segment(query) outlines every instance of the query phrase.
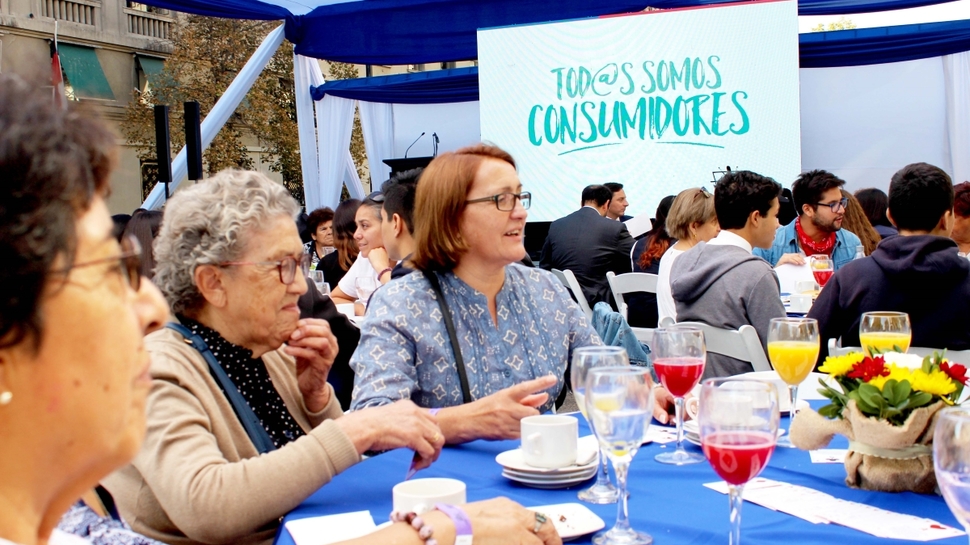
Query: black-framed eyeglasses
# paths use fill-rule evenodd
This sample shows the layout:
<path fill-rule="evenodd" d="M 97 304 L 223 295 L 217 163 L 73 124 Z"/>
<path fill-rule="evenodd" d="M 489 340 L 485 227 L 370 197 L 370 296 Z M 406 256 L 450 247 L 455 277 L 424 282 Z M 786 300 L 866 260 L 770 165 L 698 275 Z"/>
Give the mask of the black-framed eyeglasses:
<path fill-rule="evenodd" d="M 831 208 L 832 212 L 836 212 L 839 208 L 846 209 L 848 202 L 848 198 L 843 197 L 839 200 L 833 203 L 815 203 L 819 206 L 825 206 Z"/>
<path fill-rule="evenodd" d="M 122 238 L 120 244 L 122 252 L 118 255 L 75 264 L 63 270 L 57 272 L 65 275 L 69 274 L 71 270 L 116 261 L 120 262 L 122 272 L 127 284 L 136 292 L 140 289 L 140 284 L 141 276 L 140 272 L 141 266 L 141 254 L 142 250 L 139 242 L 132 234 Z"/>
<path fill-rule="evenodd" d="M 287 256 L 279 261 L 246 262 L 242 261 L 221 262 L 217 264 L 221 267 L 230 266 L 251 265 L 274 266 L 278 269 L 280 281 L 285 285 L 289 285 L 293 283 L 295 279 L 297 269 L 299 269 L 305 278 L 309 272 L 310 254 L 301 254 L 299 258 L 291 256 Z"/>
<path fill-rule="evenodd" d="M 467 199 L 466 204 L 488 202 L 494 202 L 498 210 L 503 211 L 510 211 L 514 210 L 516 200 L 520 201 L 524 209 L 529 209 L 531 205 L 531 192 L 512 193 L 507 192 L 491 196 L 468 200 Z"/>

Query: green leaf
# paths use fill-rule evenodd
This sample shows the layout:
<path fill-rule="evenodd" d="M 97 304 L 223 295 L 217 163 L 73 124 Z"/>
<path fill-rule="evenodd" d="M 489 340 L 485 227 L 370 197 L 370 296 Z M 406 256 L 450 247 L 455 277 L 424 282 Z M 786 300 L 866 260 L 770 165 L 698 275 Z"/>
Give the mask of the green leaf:
<path fill-rule="evenodd" d="M 928 405 L 932 401 L 933 397 L 931 394 L 924 392 L 918 392 L 910 397 L 910 408 L 914 409 Z"/>
<path fill-rule="evenodd" d="M 871 384 L 863 384 L 858 388 L 859 397 L 869 405 L 880 409 L 886 406 L 886 400 L 883 396 L 881 391 Z"/>

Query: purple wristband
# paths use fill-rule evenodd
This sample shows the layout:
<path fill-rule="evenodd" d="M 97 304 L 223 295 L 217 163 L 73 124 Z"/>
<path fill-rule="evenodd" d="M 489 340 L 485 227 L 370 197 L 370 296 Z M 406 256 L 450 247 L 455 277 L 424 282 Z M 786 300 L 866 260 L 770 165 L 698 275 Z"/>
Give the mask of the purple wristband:
<path fill-rule="evenodd" d="M 455 545 L 472 545 L 473 540 L 472 533 L 472 528 L 470 520 L 462 508 L 458 506 L 442 504 L 436 504 L 435 508 L 448 516 L 452 521 L 455 527 L 456 532 Z"/>
<path fill-rule="evenodd" d="M 442 409 L 440 408 L 433 408 L 429 410 L 429 414 L 433 416 L 434 416 Z"/>

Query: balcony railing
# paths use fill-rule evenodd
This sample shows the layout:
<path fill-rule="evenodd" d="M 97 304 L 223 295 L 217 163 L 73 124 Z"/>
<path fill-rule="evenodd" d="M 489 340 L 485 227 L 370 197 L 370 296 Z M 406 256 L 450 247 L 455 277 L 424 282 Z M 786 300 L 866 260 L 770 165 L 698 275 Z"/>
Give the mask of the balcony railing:
<path fill-rule="evenodd" d="M 42 16 L 53 18 L 58 20 L 86 25 L 97 26 L 98 9 L 100 9 L 100 2 L 81 0 L 41 0 L 41 12 Z"/>
<path fill-rule="evenodd" d="M 155 13 L 126 8 L 125 12 L 127 19 L 128 33 L 140 36 L 164 40 L 169 40 L 171 36 L 172 27 L 174 20 L 169 17 Z"/>

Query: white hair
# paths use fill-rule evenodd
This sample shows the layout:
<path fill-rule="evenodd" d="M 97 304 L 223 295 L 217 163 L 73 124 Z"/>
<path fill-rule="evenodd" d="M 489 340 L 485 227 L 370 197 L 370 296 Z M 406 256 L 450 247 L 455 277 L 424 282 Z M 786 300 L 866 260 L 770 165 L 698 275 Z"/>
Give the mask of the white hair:
<path fill-rule="evenodd" d="M 285 215 L 295 220 L 301 208 L 285 188 L 258 172 L 227 169 L 193 186 L 177 192 L 167 204 L 159 234 L 153 245 L 156 264 L 154 281 L 165 297 L 175 314 L 202 308 L 203 298 L 195 284 L 194 271 L 198 266 L 236 260 L 245 252 L 245 242 L 271 219 Z"/>

